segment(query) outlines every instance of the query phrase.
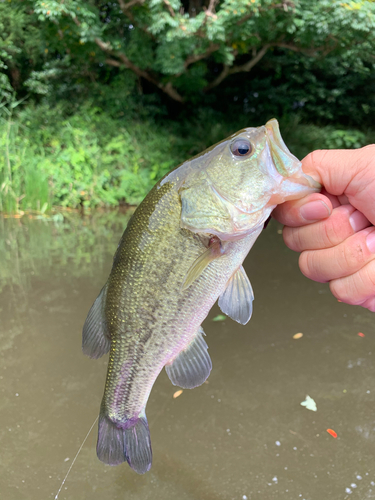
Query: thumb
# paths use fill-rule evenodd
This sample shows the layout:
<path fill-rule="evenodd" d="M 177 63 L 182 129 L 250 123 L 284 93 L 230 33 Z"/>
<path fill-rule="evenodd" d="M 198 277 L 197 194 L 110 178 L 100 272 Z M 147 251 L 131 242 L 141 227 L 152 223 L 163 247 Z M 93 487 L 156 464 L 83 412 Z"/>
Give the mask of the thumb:
<path fill-rule="evenodd" d="M 311 153 L 302 160 L 302 167 L 305 173 L 309 174 L 316 180 L 322 184 L 328 193 L 338 196 L 342 195 L 346 195 L 351 205 L 363 213 L 372 224 L 375 224 L 375 205 L 372 201 L 375 197 L 375 145 L 370 145 L 360 149 L 350 150 L 318 150 Z"/>

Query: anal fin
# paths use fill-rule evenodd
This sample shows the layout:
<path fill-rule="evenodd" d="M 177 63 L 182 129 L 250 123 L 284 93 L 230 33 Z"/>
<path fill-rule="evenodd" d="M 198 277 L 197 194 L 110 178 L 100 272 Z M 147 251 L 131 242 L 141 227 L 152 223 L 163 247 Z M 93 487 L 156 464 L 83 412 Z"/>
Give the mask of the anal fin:
<path fill-rule="evenodd" d="M 107 353 L 110 348 L 110 339 L 104 312 L 107 292 L 107 283 L 102 289 L 90 310 L 87 317 L 83 328 L 82 339 L 82 349 L 84 354 L 92 358 L 96 359 Z"/>
<path fill-rule="evenodd" d="M 254 299 L 254 296 L 251 284 L 242 265 L 231 278 L 228 283 L 226 288 L 219 298 L 218 304 L 223 313 L 227 315 L 239 323 L 246 324 L 251 318 L 253 308 L 252 303 Z"/>
<path fill-rule="evenodd" d="M 203 337 L 204 333 L 202 327 L 200 327 L 196 336 L 193 341 L 189 344 L 185 350 L 181 351 L 171 363 L 165 365 L 166 372 L 173 385 L 188 389 L 191 389 L 203 384 L 210 374 L 212 367 L 212 363 L 209 355 L 207 351 L 208 347 Z"/>

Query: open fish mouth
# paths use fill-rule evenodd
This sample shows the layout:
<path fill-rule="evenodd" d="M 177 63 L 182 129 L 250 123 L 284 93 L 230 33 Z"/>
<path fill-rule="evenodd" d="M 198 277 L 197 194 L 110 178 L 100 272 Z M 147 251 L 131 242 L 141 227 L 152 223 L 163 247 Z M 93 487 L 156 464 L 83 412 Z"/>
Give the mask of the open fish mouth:
<path fill-rule="evenodd" d="M 273 206 L 288 200 L 298 199 L 304 196 L 321 191 L 321 185 L 310 176 L 304 173 L 301 167 L 301 163 L 289 150 L 282 138 L 277 119 L 270 119 L 263 128 L 267 139 L 269 150 L 274 166 L 279 175 L 278 178 L 279 188 L 276 193 L 272 193 L 270 197 L 265 199 L 263 207 L 258 204 L 248 204 L 233 200 L 216 187 L 214 181 L 210 180 L 210 188 L 214 193 L 228 208 L 229 212 L 235 209 L 239 218 L 245 215 L 251 215 L 261 211 L 268 207 Z"/>
<path fill-rule="evenodd" d="M 301 163 L 289 150 L 283 140 L 280 131 L 277 119 L 271 119 L 265 124 L 266 134 L 269 140 L 270 151 L 276 170 L 286 179 L 282 182 L 283 192 L 286 196 L 285 201 L 316 192 L 321 191 L 321 185 L 310 176 L 304 173 L 301 168 Z"/>

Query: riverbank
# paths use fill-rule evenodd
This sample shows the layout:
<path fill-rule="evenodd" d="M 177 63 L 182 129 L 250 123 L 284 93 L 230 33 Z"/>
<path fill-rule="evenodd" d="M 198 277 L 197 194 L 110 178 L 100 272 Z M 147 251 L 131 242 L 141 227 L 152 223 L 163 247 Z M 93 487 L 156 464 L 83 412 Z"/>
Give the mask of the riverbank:
<path fill-rule="evenodd" d="M 66 115 L 63 107 L 29 106 L 16 114 L 2 115 L 0 125 L 0 211 L 9 214 L 35 213 L 41 215 L 51 212 L 52 207 L 82 210 L 103 207 L 111 208 L 138 204 L 157 181 L 173 167 L 245 126 L 258 126 L 262 123 L 249 123 L 245 114 L 234 121 L 227 122 L 224 115 L 201 110 L 192 118 L 181 120 L 147 118 L 138 121 L 124 117 L 114 118 L 100 109 L 87 104 L 72 114 Z M 296 117 L 280 118 L 280 126 L 285 142 L 294 154 L 301 158 L 314 149 L 360 147 L 375 141 L 375 131 L 366 131 L 329 126 L 318 126 L 300 122 Z"/>

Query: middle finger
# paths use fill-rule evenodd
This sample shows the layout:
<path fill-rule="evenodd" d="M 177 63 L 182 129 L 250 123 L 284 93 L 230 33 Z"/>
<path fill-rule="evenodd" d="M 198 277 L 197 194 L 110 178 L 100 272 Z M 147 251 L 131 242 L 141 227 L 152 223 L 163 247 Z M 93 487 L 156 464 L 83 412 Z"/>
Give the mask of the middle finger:
<path fill-rule="evenodd" d="M 333 209 L 332 213 L 327 219 L 304 226 L 296 227 L 284 227 L 283 234 L 284 240 L 287 246 L 295 251 L 314 250 L 328 248 L 338 245 L 352 235 L 365 228 L 372 225 L 363 214 L 350 205 L 344 205 Z"/>

